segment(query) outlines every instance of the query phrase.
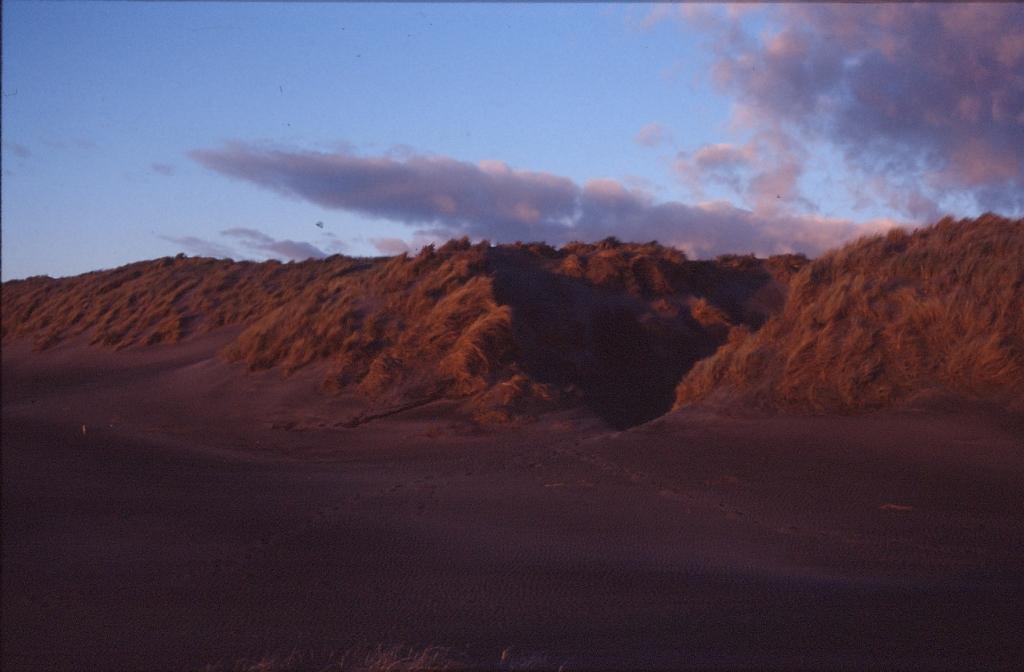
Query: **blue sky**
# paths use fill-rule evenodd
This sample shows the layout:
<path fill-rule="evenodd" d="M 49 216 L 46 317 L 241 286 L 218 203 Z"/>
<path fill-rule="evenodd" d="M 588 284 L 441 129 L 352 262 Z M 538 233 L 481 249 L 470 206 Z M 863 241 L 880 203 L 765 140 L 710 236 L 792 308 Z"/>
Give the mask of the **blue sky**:
<path fill-rule="evenodd" d="M 252 258 L 297 257 L 305 251 L 365 255 L 396 251 L 455 234 L 511 240 L 535 233 L 550 239 L 649 235 L 701 256 L 733 244 L 738 252 L 813 251 L 862 230 L 945 211 L 970 214 L 991 202 L 1011 212 L 1021 207 L 1003 192 L 1019 185 L 1019 147 L 1004 158 L 1001 172 L 978 168 L 969 144 L 944 146 L 935 138 L 916 139 L 893 160 L 945 151 L 951 168 L 931 176 L 917 207 L 891 195 L 901 182 L 871 168 L 851 140 L 857 131 L 836 112 L 834 129 L 820 130 L 737 74 L 742 53 L 764 61 L 768 77 L 805 82 L 771 37 L 794 32 L 798 19 L 772 8 L 735 14 L 718 8 L 588 4 L 498 5 L 493 4 L 31 3 L 9 1 L 3 7 L 3 278 L 68 275 L 184 251 Z M 400 204 L 386 203 L 387 194 L 412 188 L 415 193 Z M 515 207 L 492 211 L 478 201 L 506 199 Z M 1019 35 L 1019 14 L 1012 10 L 1003 30 Z M 860 30 L 886 30 L 878 21 L 856 18 Z M 481 162 L 507 163 L 502 177 Z M 720 48 L 730 34 L 736 49 L 724 56 Z M 359 186 L 376 179 L 372 198 Z M 1017 102 L 1015 83 L 1004 99 Z M 824 27 L 836 17 L 814 17 Z"/>

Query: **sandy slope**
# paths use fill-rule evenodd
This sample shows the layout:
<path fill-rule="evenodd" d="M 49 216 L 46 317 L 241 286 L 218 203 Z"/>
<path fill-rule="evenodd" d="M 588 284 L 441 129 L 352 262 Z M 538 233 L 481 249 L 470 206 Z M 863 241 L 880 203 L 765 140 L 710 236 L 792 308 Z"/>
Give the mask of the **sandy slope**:
<path fill-rule="evenodd" d="M 702 416 L 690 410 L 617 434 L 583 411 L 566 412 L 516 430 L 484 432 L 456 418 L 441 401 L 351 428 L 333 426 L 363 411 L 358 398 L 318 394 L 315 369 L 283 380 L 277 372 L 247 373 L 212 356 L 234 334 L 218 332 L 173 347 L 110 353 L 71 343 L 37 354 L 24 343 L 5 344 L 3 352 L 3 669 L 178 669 L 306 647 L 342 648 L 362 643 L 450 646 L 487 665 L 508 645 L 572 668 L 655 667 L 1013 668 L 1024 656 L 1016 625 L 1024 619 L 1024 456 L 1021 424 L 980 411 L 926 412 L 808 419 Z"/>

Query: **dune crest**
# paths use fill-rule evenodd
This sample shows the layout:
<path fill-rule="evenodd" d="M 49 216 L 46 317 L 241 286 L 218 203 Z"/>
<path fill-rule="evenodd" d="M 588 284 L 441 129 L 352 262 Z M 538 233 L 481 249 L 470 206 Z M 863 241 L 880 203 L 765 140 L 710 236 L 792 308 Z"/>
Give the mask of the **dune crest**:
<path fill-rule="evenodd" d="M 1024 222 L 988 214 L 973 220 L 946 219 L 908 234 L 901 229 L 855 242 L 817 258 L 794 276 L 785 308 L 756 332 L 740 326 L 731 332 L 727 343 L 713 356 L 695 365 L 677 388 L 676 408 L 699 402 L 752 405 L 775 410 L 818 413 L 851 412 L 891 406 L 932 391 L 1024 410 Z"/>
<path fill-rule="evenodd" d="M 320 367 L 327 391 L 360 393 L 377 409 L 400 408 L 439 399 L 459 400 L 467 411 L 485 422 L 510 422 L 551 410 L 584 404 L 614 427 L 628 427 L 669 411 L 678 379 L 698 360 L 713 353 L 737 324 L 755 329 L 783 304 L 787 279 L 807 260 L 789 255 L 763 260 L 748 256 L 725 256 L 713 261 L 689 261 L 682 252 L 653 243 L 627 244 L 611 238 L 594 244 L 572 243 L 558 249 L 539 243 L 492 246 L 463 239 L 425 248 L 418 254 L 366 260 L 336 256 L 293 264 L 240 262 L 199 258 L 166 258 L 68 278 L 39 277 L 4 283 L 3 339 L 31 338 L 39 351 L 71 339 L 85 339 L 92 345 L 118 349 L 171 344 L 230 326 L 239 331 L 221 354 L 252 369 L 277 369 L 285 375 L 306 367 Z"/>
<path fill-rule="evenodd" d="M 900 230 L 857 241 L 810 262 L 795 254 L 768 258 L 728 255 L 707 261 L 688 260 L 682 252 L 655 244 L 622 243 L 613 237 L 593 244 L 571 243 L 557 249 L 542 243 L 496 245 L 459 240 L 390 258 L 330 258 L 289 264 L 188 258 L 181 255 L 68 278 L 38 277 L 3 283 L 3 340 L 30 338 L 39 351 L 73 338 L 117 350 L 170 344 L 229 327 L 238 331 L 221 355 L 252 370 L 275 369 L 284 375 L 316 366 L 327 392 L 354 392 L 369 401 L 368 416 L 443 399 L 459 401 L 463 410 L 486 423 L 505 423 L 583 404 L 615 428 L 625 428 L 693 403 L 739 405 L 802 413 L 853 412 L 895 405 L 931 392 L 996 403 L 1014 410 L 1024 409 L 1024 222 L 988 214 L 973 220 L 944 220 L 909 234 Z"/>

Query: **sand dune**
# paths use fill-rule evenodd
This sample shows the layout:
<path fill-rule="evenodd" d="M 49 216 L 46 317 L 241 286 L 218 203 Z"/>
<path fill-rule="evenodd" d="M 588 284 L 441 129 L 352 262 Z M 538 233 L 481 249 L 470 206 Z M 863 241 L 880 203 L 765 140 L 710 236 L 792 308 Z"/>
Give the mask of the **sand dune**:
<path fill-rule="evenodd" d="M 1024 410 L 1024 221 L 987 215 L 975 220 L 945 220 L 909 234 L 899 230 L 853 243 L 813 261 L 793 278 L 786 307 L 759 330 L 739 329 L 732 331 L 728 344 L 691 371 L 677 389 L 677 407 L 705 400 L 802 412 L 846 412 L 889 407 L 927 393 L 991 403 L 1018 411 Z"/>
<path fill-rule="evenodd" d="M 234 325 L 243 329 L 223 350 L 223 356 L 255 370 L 273 368 L 286 376 L 306 367 L 319 367 L 328 391 L 358 391 L 377 414 L 438 399 L 459 399 L 481 422 L 502 423 L 583 402 L 613 426 L 625 428 L 668 411 L 678 379 L 697 360 L 712 353 L 733 325 L 756 327 L 781 306 L 788 276 L 805 261 L 800 257 L 724 257 L 714 261 L 688 261 L 681 252 L 654 244 L 623 244 L 611 239 L 593 245 L 573 244 L 557 250 L 543 244 L 473 245 L 462 239 L 415 255 L 376 259 L 331 258 L 294 264 L 234 262 L 208 259 L 168 258 L 64 279 L 36 278 L 4 284 L 3 333 L 5 341 L 29 337 L 40 351 L 77 337 L 97 346 L 123 349 L 175 343 Z"/>
<path fill-rule="evenodd" d="M 697 262 L 655 244 L 489 245 L 458 241 L 411 256 L 260 264 L 185 258 L 165 259 L 64 279 L 36 278 L 3 284 L 3 670 L 234 669 L 296 668 L 345 661 L 351 666 L 448 663 L 481 669 L 1015 669 L 1024 655 L 1017 624 L 1024 621 L 1024 460 L 1020 389 L 1022 224 L 990 216 L 860 242 L 811 262 L 799 257 L 729 257 Z"/>
<path fill-rule="evenodd" d="M 674 249 L 609 240 L 554 249 L 541 243 L 493 246 L 457 241 L 410 256 L 372 259 L 333 258 L 289 264 L 169 258 L 64 279 L 36 278 L 3 284 L 3 336 L 6 343 L 29 337 L 40 351 L 73 338 L 116 349 L 172 344 L 230 326 L 241 329 L 221 353 L 228 360 L 289 375 L 308 366 L 317 369 L 327 392 L 356 392 L 366 401 L 368 418 L 441 399 L 460 400 L 463 410 L 484 423 L 508 423 L 582 403 L 616 429 L 636 425 L 688 403 L 723 402 L 801 412 L 851 411 L 889 407 L 928 392 L 984 401 L 1019 411 L 1024 408 L 1024 239 L 1022 222 L 987 215 L 976 220 L 944 221 L 909 234 L 899 231 L 859 241 L 808 263 L 801 257 L 721 257 L 713 261 L 691 261 Z"/>

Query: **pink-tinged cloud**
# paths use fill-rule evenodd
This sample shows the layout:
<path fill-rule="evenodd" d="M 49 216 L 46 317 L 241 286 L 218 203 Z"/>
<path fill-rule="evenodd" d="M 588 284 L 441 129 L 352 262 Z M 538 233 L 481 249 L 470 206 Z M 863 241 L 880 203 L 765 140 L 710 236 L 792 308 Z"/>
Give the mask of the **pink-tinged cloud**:
<path fill-rule="evenodd" d="M 809 139 L 834 143 L 860 176 L 884 175 L 892 186 L 924 188 L 928 199 L 953 191 L 973 196 L 981 209 L 1024 210 L 1024 4 L 879 3 L 875 4 L 788 4 L 769 11 L 773 29 L 753 37 L 739 29 L 739 22 L 705 9 L 694 13 L 702 29 L 713 29 L 717 45 L 714 71 L 717 83 L 738 97 L 736 120 L 754 130 L 787 128 Z"/>
<path fill-rule="evenodd" d="M 573 214 L 575 187 L 569 179 L 544 173 L 517 171 L 500 162 L 486 162 L 479 165 L 436 156 L 411 156 L 403 160 L 385 157 L 361 157 L 342 151 L 334 153 L 285 151 L 232 143 L 220 149 L 194 151 L 190 155 L 201 164 L 217 172 L 326 207 L 348 210 L 370 216 L 447 229 L 471 231 L 482 223 L 504 227 L 526 238 L 536 237 Z"/>
<path fill-rule="evenodd" d="M 391 237 L 386 237 L 382 238 L 372 238 L 368 240 L 382 255 L 393 256 L 411 252 L 411 246 L 402 239 Z"/>
<path fill-rule="evenodd" d="M 244 227 L 234 227 L 219 232 L 223 236 L 236 241 L 244 248 L 261 256 L 285 260 L 303 260 L 311 258 L 321 258 L 327 255 L 320 249 L 310 243 L 285 239 L 278 240 L 258 230 Z M 250 254 L 240 253 L 230 245 L 190 235 L 184 236 L 175 236 L 161 235 L 157 237 L 178 245 L 182 251 L 200 255 L 221 258 L 251 258 Z M 331 245 L 339 250 L 345 247 L 344 243 L 336 241 Z"/>
<path fill-rule="evenodd" d="M 466 235 L 495 242 L 541 240 L 556 244 L 577 240 L 595 240 L 611 236 L 632 240 L 656 240 L 683 248 L 696 256 L 752 252 L 763 254 L 796 251 L 814 255 L 857 234 L 860 230 L 854 222 L 811 216 L 795 216 L 780 208 L 763 207 L 748 209 L 720 203 L 691 205 L 675 202 L 657 202 L 649 192 L 607 179 L 590 181 L 581 187 L 565 177 L 516 170 L 501 162 L 465 163 L 443 157 L 396 159 L 249 149 L 239 144 L 226 149 L 196 151 L 194 156 L 212 169 L 275 191 L 327 207 L 395 221 L 411 227 L 414 240 L 435 240 Z M 309 245 L 274 240 L 255 230 L 235 228 L 222 232 L 252 249 L 277 252 L 294 258 L 316 256 L 317 248 L 283 249 L 282 244 Z M 769 188 L 789 193 L 791 177 L 763 168 L 748 181 L 750 194 Z M 698 164 L 728 166 L 747 155 L 747 150 L 712 148 L 699 153 Z M 414 248 L 397 238 L 369 238 L 382 254 L 397 254 Z M 770 138 L 758 141 L 771 146 Z"/>
<path fill-rule="evenodd" d="M 275 258 L 282 258 L 288 260 L 303 260 L 311 258 L 322 258 L 327 255 L 317 247 L 309 243 L 290 240 L 289 239 L 277 240 L 255 229 L 240 227 L 235 227 L 221 231 L 221 235 L 237 239 L 241 245 L 249 249 L 263 253 Z"/>
<path fill-rule="evenodd" d="M 671 142 L 671 133 L 661 123 L 653 122 L 642 127 L 634 137 L 634 141 L 638 144 L 646 147 L 655 148 Z"/>
<path fill-rule="evenodd" d="M 774 213 L 759 213 L 720 202 L 691 205 L 675 202 L 655 203 L 648 194 L 628 189 L 613 181 L 600 180 L 587 183 L 581 192 L 581 218 L 564 237 L 593 240 L 613 235 L 625 240 L 643 241 L 653 239 L 685 250 L 694 257 L 708 257 L 726 253 L 755 253 L 761 255 L 796 252 L 814 255 L 866 232 L 864 226 L 848 220 Z M 889 223 L 870 222 L 872 229 L 888 227 Z"/>
<path fill-rule="evenodd" d="M 680 152 L 676 158 L 674 169 L 681 182 L 696 196 L 702 198 L 704 187 L 716 183 L 728 187 L 751 208 L 761 214 L 794 211 L 816 211 L 816 206 L 801 193 L 799 182 L 804 172 L 806 152 L 802 145 L 780 128 L 761 130 L 743 145 L 724 143 L 706 145 L 692 152 Z"/>
<path fill-rule="evenodd" d="M 726 142 L 702 146 L 693 152 L 679 152 L 674 163 L 674 169 L 681 182 L 690 189 L 693 194 L 699 198 L 703 198 L 705 186 L 711 183 L 718 183 L 726 186 L 739 196 L 744 192 L 744 184 L 753 168 L 756 161 L 756 150 L 752 145 L 738 146 Z"/>
<path fill-rule="evenodd" d="M 175 244 L 180 251 L 203 256 L 218 258 L 238 258 L 238 253 L 229 247 L 218 243 L 194 236 L 189 235 L 185 236 L 174 236 L 160 235 L 157 237 Z"/>
<path fill-rule="evenodd" d="M 750 147 L 738 147 L 728 144 L 711 144 L 703 147 L 694 154 L 694 163 L 702 170 L 714 169 L 722 167 L 728 167 L 749 165 L 752 160 L 752 152 Z"/>

